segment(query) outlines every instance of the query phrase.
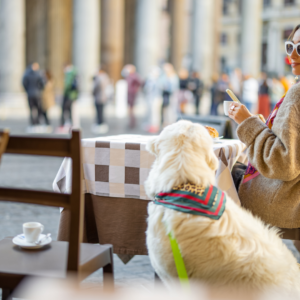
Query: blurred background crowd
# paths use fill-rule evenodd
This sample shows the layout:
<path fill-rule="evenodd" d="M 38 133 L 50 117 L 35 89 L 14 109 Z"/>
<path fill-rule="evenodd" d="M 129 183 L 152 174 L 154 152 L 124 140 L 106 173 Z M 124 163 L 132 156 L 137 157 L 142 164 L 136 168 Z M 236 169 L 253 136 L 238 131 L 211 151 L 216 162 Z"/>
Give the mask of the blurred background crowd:
<path fill-rule="evenodd" d="M 110 102 L 122 107 L 128 106 L 129 116 L 129 129 L 136 126 L 134 110 L 138 94 L 142 97 L 146 106 L 146 114 L 142 130 L 155 133 L 165 126 L 174 122 L 181 116 L 185 114 L 194 114 L 198 115 L 202 113 L 200 109 L 202 101 L 209 102 L 208 115 L 224 115 L 222 104 L 224 100 L 231 100 L 225 90 L 231 89 L 252 114 L 262 114 L 266 119 L 274 107 L 290 87 L 294 80 L 293 76 L 268 77 L 263 71 L 258 78 L 242 73 L 241 69 L 237 68 L 228 73 L 217 74 L 213 76 L 209 85 L 204 84 L 200 73 L 196 71 L 190 71 L 182 68 L 177 73 L 171 63 L 163 63 L 162 65 L 153 67 L 144 80 L 136 70 L 136 66 L 131 64 L 125 65 L 121 73 L 123 78 L 114 86 L 104 67 L 100 68 L 93 78 L 93 86 L 91 92 L 94 102 L 95 116 L 95 123 L 91 129 L 94 133 L 104 134 L 108 132 L 109 128 L 105 121 L 105 105 Z M 50 71 L 40 71 L 38 62 L 35 62 L 26 69 L 23 78 L 23 85 L 26 92 L 30 109 L 30 132 L 52 132 L 52 127 L 46 112 L 55 105 L 54 82 Z M 77 100 L 80 90 L 76 68 L 72 65 L 67 65 L 64 70 L 64 89 L 61 104 L 61 118 L 60 127 L 56 129 L 57 133 L 64 132 L 72 126 L 72 103 Z M 204 91 L 211 99 L 203 97 Z"/>
<path fill-rule="evenodd" d="M 80 127 L 82 117 L 90 120 L 90 130 L 95 134 L 107 134 L 110 120 L 127 119 L 125 131 L 138 127 L 144 132 L 155 133 L 165 126 L 175 121 L 184 114 L 223 115 L 222 101 L 229 99 L 225 91 L 229 87 L 252 113 L 260 113 L 266 118 L 274 106 L 294 82 L 287 57 L 284 52 L 284 43 L 295 25 L 299 23 L 300 0 L 82 0 L 0 0 L 0 9 L 0 120 L 27 118 L 28 127 L 23 131 L 32 132 L 66 133 L 71 126 Z"/>

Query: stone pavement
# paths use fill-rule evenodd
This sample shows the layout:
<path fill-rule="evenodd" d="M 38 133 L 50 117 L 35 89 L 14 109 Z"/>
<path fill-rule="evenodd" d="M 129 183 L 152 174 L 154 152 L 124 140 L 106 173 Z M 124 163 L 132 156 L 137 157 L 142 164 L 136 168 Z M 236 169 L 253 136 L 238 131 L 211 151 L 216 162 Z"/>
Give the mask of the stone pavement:
<path fill-rule="evenodd" d="M 49 158 L 22 156 L 4 155 L 0 167 L 0 186 L 9 186 L 31 188 L 36 188 L 46 190 L 52 190 L 52 183 L 62 161 L 62 158 Z M 45 232 L 50 232 L 55 240 L 57 236 L 59 217 L 59 209 L 34 205 L 28 205 L 4 202 L 0 202 L 0 239 L 6 236 L 14 236 L 18 234 L 22 231 L 22 223 L 30 221 L 37 221 L 45 224 Z M 114 255 L 115 265 L 115 278 L 117 286 L 123 286 L 133 282 L 138 285 L 148 286 L 153 284 L 154 280 L 154 272 L 147 256 L 136 256 L 125 266 L 116 255 Z M 110 130 L 107 135 L 126 133 L 146 134 L 141 129 L 141 120 L 138 120 L 138 125 L 136 129 L 130 131 L 127 127 L 127 120 L 122 120 L 110 118 L 109 122 Z M 23 119 L 17 120 L 9 119 L 5 121 L 0 121 L 0 128 L 10 128 L 12 134 L 25 134 L 25 130 L 27 125 L 27 120 Z M 88 278 L 84 283 L 84 287 L 89 288 L 102 283 L 102 273 L 100 270 Z M 90 131 L 92 122 L 89 118 L 82 120 L 83 132 L 82 130 L 83 137 L 91 137 L 95 136 Z M 299 254 L 294 247 L 291 241 L 285 241 L 288 246 L 300 262 Z M 58 124 L 58 120 L 54 120 L 53 124 Z"/>

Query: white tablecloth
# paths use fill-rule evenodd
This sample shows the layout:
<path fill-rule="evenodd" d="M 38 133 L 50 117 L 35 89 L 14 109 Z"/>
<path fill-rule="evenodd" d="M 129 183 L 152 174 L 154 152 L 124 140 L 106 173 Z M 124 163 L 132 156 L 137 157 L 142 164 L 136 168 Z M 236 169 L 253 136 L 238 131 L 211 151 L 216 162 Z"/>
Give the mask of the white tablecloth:
<path fill-rule="evenodd" d="M 146 150 L 146 142 L 154 136 L 130 135 L 120 135 L 116 136 L 102 137 L 82 140 L 83 162 L 83 187 L 84 193 L 90 193 L 95 195 L 125 198 L 135 198 L 143 200 L 149 200 L 145 193 L 144 187 L 144 183 L 148 176 L 150 169 L 155 157 Z M 239 200 L 231 175 L 231 169 L 245 148 L 244 144 L 238 140 L 222 140 L 221 143 L 214 144 L 214 152 L 219 160 L 219 167 L 216 173 L 216 186 L 227 193 L 238 204 Z M 71 193 L 72 167 L 72 163 L 70 158 L 65 158 L 55 178 L 53 186 L 54 191 L 65 193 Z"/>

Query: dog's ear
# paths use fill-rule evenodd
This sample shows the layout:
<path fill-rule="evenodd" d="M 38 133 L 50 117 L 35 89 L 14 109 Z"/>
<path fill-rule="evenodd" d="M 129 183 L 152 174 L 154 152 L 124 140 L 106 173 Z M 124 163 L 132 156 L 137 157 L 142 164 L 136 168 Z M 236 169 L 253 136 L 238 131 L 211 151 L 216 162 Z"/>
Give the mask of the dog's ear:
<path fill-rule="evenodd" d="M 148 151 L 152 154 L 157 155 L 157 138 L 153 138 L 147 142 L 146 149 Z"/>
<path fill-rule="evenodd" d="M 214 171 L 218 169 L 219 162 L 217 157 L 216 156 L 213 151 L 210 151 L 207 155 L 207 163 L 210 168 L 210 169 Z"/>

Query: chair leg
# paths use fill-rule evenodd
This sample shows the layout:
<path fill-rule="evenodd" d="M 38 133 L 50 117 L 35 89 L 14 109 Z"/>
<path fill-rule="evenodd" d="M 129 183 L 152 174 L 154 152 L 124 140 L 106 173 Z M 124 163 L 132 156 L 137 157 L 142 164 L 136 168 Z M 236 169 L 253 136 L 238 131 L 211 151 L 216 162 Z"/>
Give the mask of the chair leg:
<path fill-rule="evenodd" d="M 2 300 L 8 300 L 10 297 L 13 291 L 8 289 L 2 289 Z"/>
<path fill-rule="evenodd" d="M 162 282 L 160 278 L 156 272 L 154 274 L 155 285 L 156 284 L 160 285 Z"/>
<path fill-rule="evenodd" d="M 111 263 L 103 267 L 103 287 L 105 291 L 113 291 L 114 289 L 114 273 L 113 256 L 113 251 L 111 247 L 110 252 Z"/>
<path fill-rule="evenodd" d="M 112 291 L 114 288 L 114 278 L 113 265 L 111 264 L 109 264 L 104 267 L 103 268 L 103 287 L 105 291 Z"/>

